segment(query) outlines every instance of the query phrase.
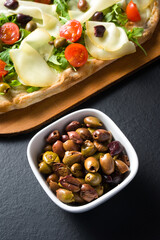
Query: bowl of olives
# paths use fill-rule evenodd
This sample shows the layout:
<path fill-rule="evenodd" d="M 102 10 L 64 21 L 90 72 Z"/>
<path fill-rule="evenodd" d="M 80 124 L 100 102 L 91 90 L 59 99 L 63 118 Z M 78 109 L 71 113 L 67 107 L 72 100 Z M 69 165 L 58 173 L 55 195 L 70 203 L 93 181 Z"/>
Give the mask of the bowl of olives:
<path fill-rule="evenodd" d="M 28 160 L 33 173 L 44 190 L 53 202 L 61 208 L 69 212 L 78 213 L 84 212 L 92 209 L 108 200 L 129 184 L 136 174 L 138 169 L 138 158 L 134 149 L 129 141 L 117 126 L 107 115 L 100 111 L 95 109 L 83 109 L 67 115 L 54 122 L 40 131 L 33 137 L 29 143 L 27 151 Z"/>

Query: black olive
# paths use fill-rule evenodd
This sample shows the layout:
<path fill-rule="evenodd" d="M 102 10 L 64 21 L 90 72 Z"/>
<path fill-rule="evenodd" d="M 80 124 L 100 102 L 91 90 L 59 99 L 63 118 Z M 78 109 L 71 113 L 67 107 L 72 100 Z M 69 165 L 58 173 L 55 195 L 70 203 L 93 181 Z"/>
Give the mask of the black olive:
<path fill-rule="evenodd" d="M 8 8 L 13 10 L 17 9 L 19 5 L 18 1 L 14 0 L 6 0 L 6 3 L 5 1 L 4 6 Z"/>
<path fill-rule="evenodd" d="M 104 33 L 106 29 L 103 25 L 98 25 L 94 27 L 94 31 L 95 29 L 94 34 L 96 37 L 103 37 Z"/>
<path fill-rule="evenodd" d="M 28 15 L 25 15 L 20 13 L 18 14 L 17 15 L 17 22 L 22 24 L 25 25 L 30 21 L 32 20 L 32 17 Z"/>
<path fill-rule="evenodd" d="M 93 21 L 103 21 L 104 16 L 103 13 L 104 12 L 100 12 L 98 11 L 96 12 L 95 12 L 91 19 Z"/>

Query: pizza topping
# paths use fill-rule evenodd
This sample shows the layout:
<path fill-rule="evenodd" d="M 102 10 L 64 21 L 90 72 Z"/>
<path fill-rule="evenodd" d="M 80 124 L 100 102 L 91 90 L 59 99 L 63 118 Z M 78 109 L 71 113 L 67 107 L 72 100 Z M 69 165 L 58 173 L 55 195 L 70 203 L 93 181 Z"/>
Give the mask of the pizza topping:
<path fill-rule="evenodd" d="M 101 11 L 109 7 L 110 7 L 116 3 L 120 1 L 118 0 L 97 0 L 99 1 L 92 0 L 88 0 L 88 3 L 89 7 L 86 12 L 84 12 L 80 11 L 75 3 L 77 1 L 72 0 L 70 1 L 69 2 L 69 10 L 68 12 L 71 19 L 75 19 L 81 22 L 82 23 L 86 22 L 87 20 L 91 18 L 96 11 Z"/>
<path fill-rule="evenodd" d="M 101 24 L 106 30 L 104 33 L 103 37 L 99 38 L 95 36 L 94 31 L 94 27 L 98 26 L 99 24 L 99 22 L 92 21 L 88 21 L 86 24 L 86 33 L 93 44 L 99 48 L 103 49 L 107 51 L 115 51 L 119 49 L 127 42 L 128 42 L 128 38 L 125 31 L 121 27 L 117 27 L 114 23 L 102 22 Z"/>
<path fill-rule="evenodd" d="M 130 21 L 137 22 L 141 20 L 141 17 L 136 4 L 131 0 L 127 6 L 126 11 L 127 16 Z"/>
<path fill-rule="evenodd" d="M 88 4 L 86 0 L 79 0 L 78 3 L 78 8 L 83 12 L 85 12 L 88 8 Z"/>
<path fill-rule="evenodd" d="M 7 65 L 5 62 L 0 59 L 0 78 L 4 76 L 9 72 L 5 70 L 5 66 Z"/>
<path fill-rule="evenodd" d="M 7 93 L 10 88 L 10 87 L 7 83 L 1 82 L 0 83 L 0 95 L 3 95 Z"/>
<path fill-rule="evenodd" d="M 147 8 L 148 6 L 152 4 L 153 0 L 134 0 L 134 2 L 137 6 L 139 10 L 143 10 Z M 127 3 L 131 2 L 129 1 L 131 0 L 127 0 Z"/>
<path fill-rule="evenodd" d="M 28 44 L 29 43 L 24 42 L 20 49 L 16 49 L 10 50 L 10 54 L 11 58 L 14 63 L 15 68 L 18 75 L 22 84 L 24 85 L 38 87 L 46 87 L 50 86 L 57 81 L 57 74 L 55 70 L 50 68 L 47 64 L 46 62 L 40 54 L 32 47 Z"/>
<path fill-rule="evenodd" d="M 11 22 L 3 24 L 0 28 L 0 40 L 4 43 L 10 45 L 14 44 L 15 42 L 19 40 L 20 37 L 19 28 L 15 23 L 9 23 Z"/>
<path fill-rule="evenodd" d="M 0 53 L 0 59 L 6 64 L 4 69 L 0 72 L 1 75 L 3 71 L 8 72 L 3 76 L 3 80 L 11 86 L 27 85 L 25 88 L 27 92 L 32 92 L 37 90 L 41 87 L 48 87 L 57 81 L 57 77 L 60 72 L 69 67 L 77 71 L 76 68 L 84 65 L 88 59 L 88 51 L 93 58 L 104 60 L 110 60 L 118 58 L 130 53 L 135 52 L 135 43 L 145 51 L 138 43 L 138 38 L 142 36 L 143 32 L 143 28 L 127 28 L 126 24 L 129 19 L 126 9 L 126 5 L 129 0 L 125 1 L 113 0 L 101 0 L 97 1 L 93 0 L 54 0 L 54 4 L 50 4 L 51 0 L 18 1 L 19 5 L 15 10 L 4 6 L 4 2 L 9 3 L 18 2 L 15 0 L 2 0 L 0 3 L 0 14 L 6 14 L 0 16 L 0 40 L 2 41 Z M 142 12 L 144 21 L 141 20 L 138 24 L 139 26 L 144 25 L 149 17 L 149 11 L 142 7 L 146 6 L 154 0 L 149 0 L 139 1 L 135 0 L 138 12 L 142 18 Z M 17 25 L 18 31 L 18 39 L 15 40 L 14 31 L 6 31 L 6 36 L 2 37 L 2 29 L 5 24 Z M 11 37 L 12 41 L 6 42 L 6 37 Z M 89 18 L 93 21 L 88 21 Z M 39 72 L 39 69 L 44 72 Z"/>
<path fill-rule="evenodd" d="M 104 12 L 96 11 L 92 17 L 91 20 L 94 21 L 103 21 L 104 16 L 103 13 Z"/>
<path fill-rule="evenodd" d="M 60 37 L 56 38 L 53 42 L 56 49 L 57 48 L 64 47 L 67 43 L 66 38 Z"/>
<path fill-rule="evenodd" d="M 32 18 L 31 16 L 20 13 L 18 13 L 17 16 L 17 22 L 23 25 L 27 25 L 26 24 L 33 19 Z"/>
<path fill-rule="evenodd" d="M 128 54 L 134 53 L 136 50 L 134 43 L 133 43 L 130 41 L 129 41 L 121 46 L 121 48 L 117 50 L 110 52 L 112 51 L 107 51 L 103 49 L 97 47 L 92 43 L 87 35 L 85 35 L 85 44 L 88 51 L 91 55 L 93 57 L 97 59 L 104 60 L 111 60 L 119 58 Z"/>
<path fill-rule="evenodd" d="M 51 4 L 51 0 L 34 0 L 34 2 L 45 4 Z"/>
<path fill-rule="evenodd" d="M 17 9 L 19 5 L 18 1 L 14 0 L 6 0 L 6 3 L 5 1 L 4 6 L 8 8 L 8 9 L 12 9 L 13 10 Z"/>
<path fill-rule="evenodd" d="M 102 25 L 98 25 L 94 27 L 94 33 L 95 37 L 103 37 L 104 33 L 106 30 L 106 28 Z"/>
<path fill-rule="evenodd" d="M 82 27 L 80 22 L 76 20 L 71 20 L 69 21 L 64 25 L 60 28 L 60 37 L 63 37 L 72 42 L 76 42 L 81 36 L 82 32 Z"/>
<path fill-rule="evenodd" d="M 66 58 L 73 67 L 80 67 L 84 65 L 87 61 L 88 57 L 88 53 L 86 48 L 81 44 L 77 43 L 73 43 L 75 44 L 72 44 L 68 46 L 67 47 L 65 51 L 65 56 Z"/>
<path fill-rule="evenodd" d="M 28 31 L 32 32 L 33 31 L 37 28 L 37 26 L 36 22 L 35 22 L 31 20 L 32 21 L 29 21 L 26 25 L 25 29 Z"/>

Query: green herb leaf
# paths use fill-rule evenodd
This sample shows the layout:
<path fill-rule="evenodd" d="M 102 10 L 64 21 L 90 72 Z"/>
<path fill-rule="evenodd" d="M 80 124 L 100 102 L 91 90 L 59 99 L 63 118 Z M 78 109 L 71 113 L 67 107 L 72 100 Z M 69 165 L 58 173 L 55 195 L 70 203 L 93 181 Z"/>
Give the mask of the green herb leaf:
<path fill-rule="evenodd" d="M 147 52 L 145 50 L 140 44 L 138 41 L 138 38 L 142 36 L 144 31 L 144 30 L 145 29 L 141 28 L 134 27 L 134 28 L 130 30 L 126 30 L 125 28 L 126 34 L 127 32 L 128 39 L 136 44 L 137 44 L 137 46 L 141 48 L 141 49 L 147 57 Z"/>
<path fill-rule="evenodd" d="M 61 71 L 67 68 L 69 64 L 66 58 L 65 57 L 64 50 L 65 52 L 65 47 L 61 47 L 59 48 L 54 48 L 53 53 L 53 55 L 49 58 L 48 65 L 53 68 L 57 70 L 57 71 Z"/>
<path fill-rule="evenodd" d="M 113 6 L 104 10 L 103 13 L 105 15 L 104 18 L 106 22 L 113 22 L 118 26 L 123 26 L 127 23 L 128 19 L 126 14 L 120 6 L 119 4 L 114 4 Z"/>
<path fill-rule="evenodd" d="M 68 12 L 68 4 L 66 3 L 70 0 L 54 0 L 54 4 L 58 5 L 57 6 L 56 11 L 60 18 L 60 20 L 63 24 L 67 22 L 70 18 Z"/>
<path fill-rule="evenodd" d="M 10 84 L 9 85 L 13 87 L 16 87 L 22 85 L 18 80 L 12 80 Z"/>
<path fill-rule="evenodd" d="M 33 91 L 37 91 L 41 88 L 39 87 L 27 87 L 27 92 L 30 93 L 35 92 Z"/>
<path fill-rule="evenodd" d="M 56 55 L 52 55 L 49 59 L 48 61 L 56 65 L 61 65 L 61 63 L 57 61 L 57 56 Z"/>

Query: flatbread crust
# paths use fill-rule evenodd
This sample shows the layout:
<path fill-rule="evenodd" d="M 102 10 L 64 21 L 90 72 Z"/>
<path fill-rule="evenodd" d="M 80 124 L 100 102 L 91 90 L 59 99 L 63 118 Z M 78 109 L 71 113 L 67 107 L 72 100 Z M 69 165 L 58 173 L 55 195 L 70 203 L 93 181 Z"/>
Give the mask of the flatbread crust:
<path fill-rule="evenodd" d="M 72 86 L 85 79 L 89 76 L 106 66 L 110 64 L 116 60 L 105 61 L 94 59 L 90 59 L 85 65 L 80 68 L 76 72 L 71 69 L 73 68 L 69 68 L 65 70 L 60 74 L 59 75 L 59 80 L 55 84 L 50 87 L 46 88 L 42 88 L 39 90 L 32 93 L 28 93 L 24 91 L 24 90 L 20 88 L 19 90 L 10 90 L 10 93 L 6 94 L 5 96 L 1 95 L 0 96 L 0 113 L 8 112 L 8 111 L 16 109 L 24 108 L 35 103 L 42 101 L 42 100 L 59 93 L 64 91 Z M 160 0 L 158 0 L 153 2 L 153 4 L 151 16 L 146 25 L 147 26 L 143 26 L 144 30 L 143 36 L 138 40 L 141 44 L 145 42 L 149 39 L 150 39 L 156 27 L 159 20 L 160 8 Z M 127 28 L 131 28 L 136 26 L 138 25 L 132 22 L 128 22 L 127 24 Z"/>

